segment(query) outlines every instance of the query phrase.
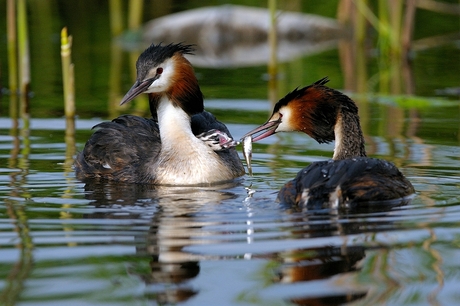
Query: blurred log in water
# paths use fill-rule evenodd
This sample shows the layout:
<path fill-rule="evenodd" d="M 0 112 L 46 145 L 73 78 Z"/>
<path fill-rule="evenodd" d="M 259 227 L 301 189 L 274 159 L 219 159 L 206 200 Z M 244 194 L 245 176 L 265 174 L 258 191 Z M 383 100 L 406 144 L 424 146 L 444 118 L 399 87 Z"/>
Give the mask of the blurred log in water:
<path fill-rule="evenodd" d="M 152 43 L 158 43 L 183 42 L 196 45 L 196 55 L 190 58 L 192 64 L 202 67 L 224 67 L 247 66 L 266 64 L 271 56 L 268 41 L 270 26 L 270 13 L 268 9 L 233 5 L 224 5 L 216 7 L 208 7 L 195 9 L 168 15 L 153 20 L 145 24 L 142 30 L 142 38 L 141 45 L 133 45 L 126 39 L 122 39 L 121 43 L 126 49 L 133 48 L 143 49 Z M 276 11 L 277 31 L 278 61 L 283 62 L 310 53 L 314 53 L 335 47 L 339 38 L 344 36 L 339 25 L 334 19 L 308 14 L 294 12 Z"/>

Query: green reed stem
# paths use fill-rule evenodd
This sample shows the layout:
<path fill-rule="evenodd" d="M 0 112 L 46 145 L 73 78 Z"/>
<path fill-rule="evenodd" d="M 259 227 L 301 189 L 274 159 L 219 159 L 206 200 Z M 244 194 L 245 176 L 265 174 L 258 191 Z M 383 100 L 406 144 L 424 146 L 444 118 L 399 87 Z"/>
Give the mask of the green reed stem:
<path fill-rule="evenodd" d="M 401 41 L 402 27 L 404 7 L 404 1 L 394 0 L 389 0 L 388 4 L 388 8 L 391 12 L 390 25 L 390 33 L 389 31 L 390 36 L 391 48 L 393 54 L 397 56 L 401 56 Z"/>
<path fill-rule="evenodd" d="M 356 14 L 354 22 L 354 35 L 355 41 L 359 43 L 360 44 L 364 44 L 364 43 L 366 36 L 366 19 L 364 14 Z M 368 0 L 363 0 L 359 2 L 367 7 L 368 7 Z"/>
<path fill-rule="evenodd" d="M 17 22 L 18 48 L 19 86 L 19 96 L 20 114 L 23 126 L 21 130 L 22 137 L 24 144 L 22 152 L 27 151 L 27 154 L 30 147 L 29 127 L 30 125 L 29 100 L 30 72 L 30 64 L 29 43 L 27 19 L 27 9 L 25 0 L 17 0 Z M 29 163 L 28 154 L 19 160 L 19 168 L 26 169 L 24 172 L 26 176 Z"/>
<path fill-rule="evenodd" d="M 30 82 L 30 65 L 29 42 L 28 32 L 27 13 L 26 0 L 17 0 L 17 31 L 18 35 L 19 71 L 19 84 L 20 94 L 24 96 L 28 94 Z M 28 104 L 22 106 L 22 111 L 28 112 Z"/>
<path fill-rule="evenodd" d="M 128 26 L 129 30 L 137 30 L 141 24 L 142 22 L 143 2 L 143 0 L 131 0 L 129 3 L 129 9 Z"/>
<path fill-rule="evenodd" d="M 128 27 L 129 31 L 135 31 L 139 29 L 142 23 L 143 0 L 130 0 L 129 4 Z M 148 112 L 149 106 L 147 97 L 143 96 L 144 97 L 138 97 L 135 101 L 135 113 L 140 114 L 138 115 Z M 130 62 L 134 63 L 139 55 L 140 54 L 134 53 L 130 53 Z M 135 71 L 133 74 L 136 75 Z M 135 67 L 132 65 L 133 69 Z"/>
<path fill-rule="evenodd" d="M 268 7 L 270 14 L 270 27 L 268 35 L 268 40 L 270 52 L 270 56 L 268 66 L 269 85 L 268 83 L 269 90 L 269 101 L 274 105 L 278 99 L 277 88 L 277 72 L 278 74 L 277 65 L 277 17 L 276 19 L 277 1 L 275 0 L 268 0 Z"/>
<path fill-rule="evenodd" d="M 15 0 L 8 0 L 7 4 L 7 12 L 6 16 L 7 24 L 7 31 L 8 65 L 8 80 L 10 91 L 10 104 L 9 109 L 10 116 L 13 120 L 13 124 L 17 124 L 17 120 L 19 116 L 18 105 L 18 43 L 17 45 L 18 39 L 16 29 L 16 4 Z"/>
<path fill-rule="evenodd" d="M 9 87 L 11 95 L 17 95 L 18 87 L 18 72 L 17 45 L 16 19 L 15 0 L 7 0 L 7 44 L 8 60 L 9 82 Z M 17 110 L 12 110 L 10 106 L 10 112 L 17 112 Z"/>
<path fill-rule="evenodd" d="M 110 0 L 109 2 L 110 18 L 110 25 L 112 37 L 114 37 L 120 35 L 123 31 L 124 26 L 123 23 L 123 16 L 122 1 L 120 0 Z"/>

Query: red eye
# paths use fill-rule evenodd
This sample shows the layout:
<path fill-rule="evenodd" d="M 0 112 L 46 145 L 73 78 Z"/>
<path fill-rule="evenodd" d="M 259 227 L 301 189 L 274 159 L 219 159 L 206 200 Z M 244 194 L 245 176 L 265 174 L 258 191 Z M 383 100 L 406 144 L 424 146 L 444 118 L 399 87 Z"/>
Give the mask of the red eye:
<path fill-rule="evenodd" d="M 162 74 L 163 70 L 164 69 L 160 67 L 156 69 L 156 73 L 158 74 Z"/>

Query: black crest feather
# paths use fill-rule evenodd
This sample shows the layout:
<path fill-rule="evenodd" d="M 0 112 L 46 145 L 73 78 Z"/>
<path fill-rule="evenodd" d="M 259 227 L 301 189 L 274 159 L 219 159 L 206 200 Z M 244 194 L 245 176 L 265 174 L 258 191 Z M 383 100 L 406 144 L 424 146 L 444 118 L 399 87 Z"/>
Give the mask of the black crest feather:
<path fill-rule="evenodd" d="M 136 63 L 136 67 L 138 72 L 138 79 L 142 80 L 148 72 L 149 68 L 158 66 L 177 53 L 186 54 L 193 54 L 194 50 L 193 45 L 189 45 L 181 43 L 175 44 L 171 43 L 167 45 L 162 45 L 162 43 L 157 44 L 152 44 L 145 50 L 142 53 L 139 57 Z"/>
<path fill-rule="evenodd" d="M 316 85 L 323 86 L 330 81 L 328 77 L 327 76 L 319 80 L 308 86 L 304 87 L 300 89 L 296 88 L 281 99 L 277 102 L 274 108 L 273 113 L 274 113 L 278 112 L 281 107 L 287 105 L 290 101 L 295 99 L 303 95 L 306 90 L 311 87 Z"/>

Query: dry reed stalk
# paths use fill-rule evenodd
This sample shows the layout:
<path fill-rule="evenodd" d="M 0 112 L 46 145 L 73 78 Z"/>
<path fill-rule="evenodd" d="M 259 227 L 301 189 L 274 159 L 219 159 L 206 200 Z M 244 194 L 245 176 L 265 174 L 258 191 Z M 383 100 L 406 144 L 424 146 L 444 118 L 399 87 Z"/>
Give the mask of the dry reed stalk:
<path fill-rule="evenodd" d="M 75 100 L 74 77 L 74 66 L 71 60 L 72 37 L 67 35 L 67 28 L 64 27 L 61 32 L 61 58 L 62 66 L 63 88 L 64 95 L 65 113 L 65 118 L 75 118 Z"/>

